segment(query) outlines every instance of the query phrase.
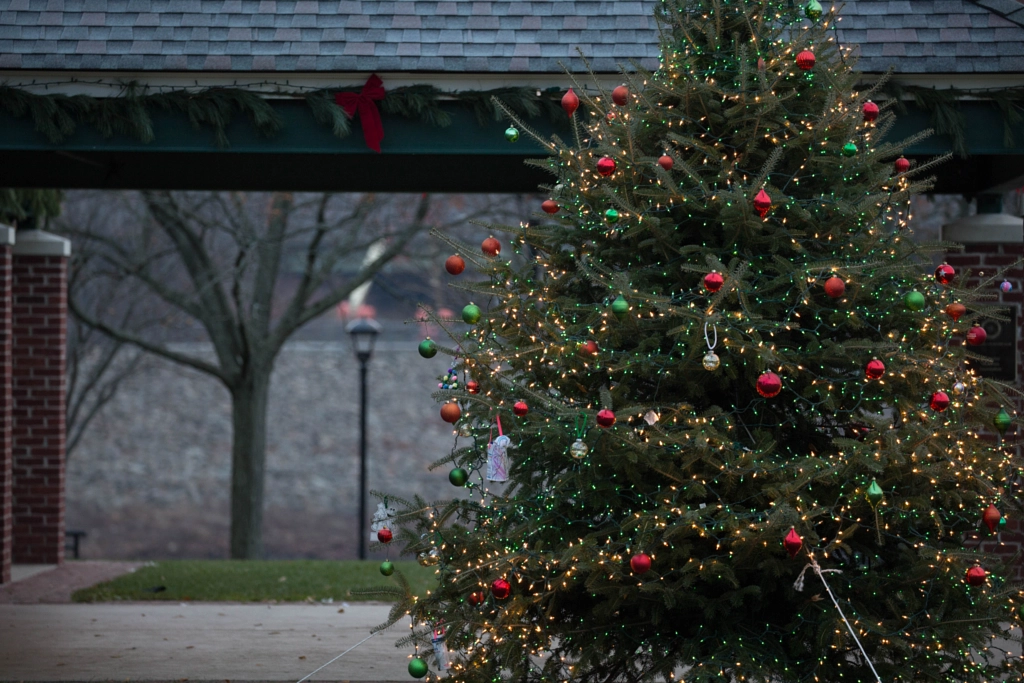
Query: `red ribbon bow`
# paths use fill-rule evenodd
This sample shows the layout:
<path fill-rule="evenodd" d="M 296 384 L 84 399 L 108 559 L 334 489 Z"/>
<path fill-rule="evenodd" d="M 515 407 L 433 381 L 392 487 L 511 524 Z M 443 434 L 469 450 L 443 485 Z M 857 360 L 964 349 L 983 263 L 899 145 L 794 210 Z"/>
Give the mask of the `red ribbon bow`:
<path fill-rule="evenodd" d="M 382 124 L 379 112 L 373 100 L 382 100 L 385 96 L 385 91 L 382 86 L 382 81 L 375 73 L 368 78 L 360 93 L 346 92 L 336 93 L 335 98 L 337 105 L 343 108 L 351 120 L 354 116 L 357 110 L 361 119 L 365 139 L 367 146 L 379 153 L 381 152 L 380 144 L 384 136 Z"/>

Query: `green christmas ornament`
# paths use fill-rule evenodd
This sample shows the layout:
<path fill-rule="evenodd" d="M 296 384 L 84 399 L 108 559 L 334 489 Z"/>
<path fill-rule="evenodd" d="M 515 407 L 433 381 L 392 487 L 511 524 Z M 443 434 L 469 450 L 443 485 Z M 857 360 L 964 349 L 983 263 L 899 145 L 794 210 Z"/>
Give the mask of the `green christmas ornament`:
<path fill-rule="evenodd" d="M 818 0 L 810 0 L 804 7 L 805 16 L 813 21 L 815 21 L 821 17 L 823 9 Z"/>
<path fill-rule="evenodd" d="M 463 308 L 462 313 L 462 319 L 469 324 L 475 324 L 481 319 L 481 309 L 472 302 Z"/>
<path fill-rule="evenodd" d="M 468 481 L 469 473 L 464 468 L 456 467 L 449 472 L 449 480 L 451 484 L 457 487 L 464 487 Z"/>
<path fill-rule="evenodd" d="M 1012 419 L 1005 409 L 1006 408 L 1001 408 L 998 414 L 993 419 L 993 424 L 1000 435 L 1004 435 L 1012 424 Z"/>
<path fill-rule="evenodd" d="M 435 342 L 428 337 L 421 342 L 418 347 L 419 354 L 424 358 L 431 358 L 435 356 L 438 350 Z"/>
<path fill-rule="evenodd" d="M 391 576 L 394 572 L 395 568 L 392 562 L 386 560 L 380 564 L 379 570 L 382 575 L 387 576 Z"/>
<path fill-rule="evenodd" d="M 511 143 L 517 142 L 519 138 L 519 131 L 514 127 L 510 126 L 510 127 L 506 129 L 505 134 L 506 140 Z"/>
<path fill-rule="evenodd" d="M 999 528 L 1001 529 L 1005 528 L 1007 524 L 1007 520 L 1005 515 L 1002 515 L 998 523 Z"/>
<path fill-rule="evenodd" d="M 428 672 L 428 665 L 421 657 L 414 657 L 409 661 L 408 670 L 410 675 L 415 678 L 423 678 Z"/>
<path fill-rule="evenodd" d="M 850 157 L 855 156 L 858 150 L 856 145 L 852 142 L 848 142 L 843 146 L 842 151 L 843 156 Z"/>
<path fill-rule="evenodd" d="M 884 499 L 884 493 L 880 486 L 878 485 L 876 480 L 872 480 L 872 482 L 868 488 L 866 493 L 866 497 L 872 506 L 873 507 L 878 505 Z"/>
<path fill-rule="evenodd" d="M 906 307 L 913 311 L 920 311 L 924 309 L 926 302 L 924 295 L 917 291 L 912 291 L 907 293 L 904 300 Z"/>
<path fill-rule="evenodd" d="M 618 222 L 619 218 L 619 212 L 613 208 L 609 208 L 605 213 L 605 220 L 609 223 L 613 224 Z"/>
<path fill-rule="evenodd" d="M 611 303 L 611 308 L 614 315 L 621 320 L 628 314 L 629 308 L 629 304 L 621 294 Z"/>

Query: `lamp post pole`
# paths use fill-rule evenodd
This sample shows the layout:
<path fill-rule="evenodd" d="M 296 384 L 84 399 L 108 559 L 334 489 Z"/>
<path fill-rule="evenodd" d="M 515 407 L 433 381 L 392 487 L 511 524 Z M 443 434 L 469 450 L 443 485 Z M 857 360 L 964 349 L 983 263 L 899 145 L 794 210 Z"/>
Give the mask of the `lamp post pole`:
<path fill-rule="evenodd" d="M 359 456 L 358 537 L 359 541 L 358 546 L 359 560 L 367 559 L 367 536 L 369 532 L 366 520 L 367 469 L 367 388 L 368 364 L 372 354 L 375 340 L 380 331 L 380 325 L 371 319 L 361 318 L 348 325 L 348 331 L 351 336 L 355 353 L 360 365 L 360 427 Z"/>

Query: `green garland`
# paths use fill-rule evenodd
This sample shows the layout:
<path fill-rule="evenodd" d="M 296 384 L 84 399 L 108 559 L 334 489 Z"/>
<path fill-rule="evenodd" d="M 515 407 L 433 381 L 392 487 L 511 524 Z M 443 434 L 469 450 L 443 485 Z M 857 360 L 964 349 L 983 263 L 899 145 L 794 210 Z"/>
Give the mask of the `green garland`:
<path fill-rule="evenodd" d="M 152 112 L 169 111 L 185 115 L 196 130 L 212 130 L 218 147 L 228 147 L 227 128 L 236 116 L 247 116 L 255 129 L 265 137 L 273 137 L 285 124 L 263 94 L 242 88 L 214 87 L 202 90 L 182 90 L 148 93 L 137 83 L 130 83 L 119 96 L 102 98 L 84 95 L 36 94 L 11 86 L 0 86 L 0 110 L 18 118 L 31 117 L 36 130 L 54 144 L 64 142 L 81 125 L 90 125 L 106 138 L 120 133 L 147 143 L 155 140 Z M 564 116 L 557 101 L 557 87 L 543 91 L 527 87 L 509 87 L 486 91 L 447 93 L 427 84 L 391 89 L 379 105 L 383 113 L 419 120 L 431 126 L 445 127 L 451 124 L 451 117 L 439 103 L 451 99 L 474 112 L 480 124 L 501 118 L 500 112 L 491 98 L 497 96 L 524 120 L 547 114 L 554 121 Z M 275 93 L 276 97 L 284 96 L 306 101 L 315 120 L 341 139 L 351 132 L 350 119 L 334 100 L 335 92 L 358 92 L 359 88 L 315 90 L 303 93 Z"/>

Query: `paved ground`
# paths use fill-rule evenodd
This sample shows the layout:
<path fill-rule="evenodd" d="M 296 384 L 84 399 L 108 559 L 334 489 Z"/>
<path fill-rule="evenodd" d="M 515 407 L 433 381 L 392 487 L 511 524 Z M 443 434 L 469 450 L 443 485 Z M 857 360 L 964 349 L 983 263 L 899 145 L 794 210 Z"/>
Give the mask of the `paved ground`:
<path fill-rule="evenodd" d="M 319 605 L 106 603 L 102 604 L 0 604 L 0 681 L 296 681 L 366 637 L 372 627 L 386 620 L 388 604 Z M 409 632 L 403 625 L 371 639 L 309 680 L 320 681 L 411 681 L 407 671 L 408 649 L 395 649 L 394 640 Z"/>
<path fill-rule="evenodd" d="M 41 571 L 19 569 L 17 573 L 19 580 L 0 586 L 0 604 L 69 603 L 73 592 L 116 577 L 135 570 L 142 563 L 87 561 L 69 561 L 55 568 L 45 568 Z M 38 569 L 41 565 L 28 565 Z"/>

